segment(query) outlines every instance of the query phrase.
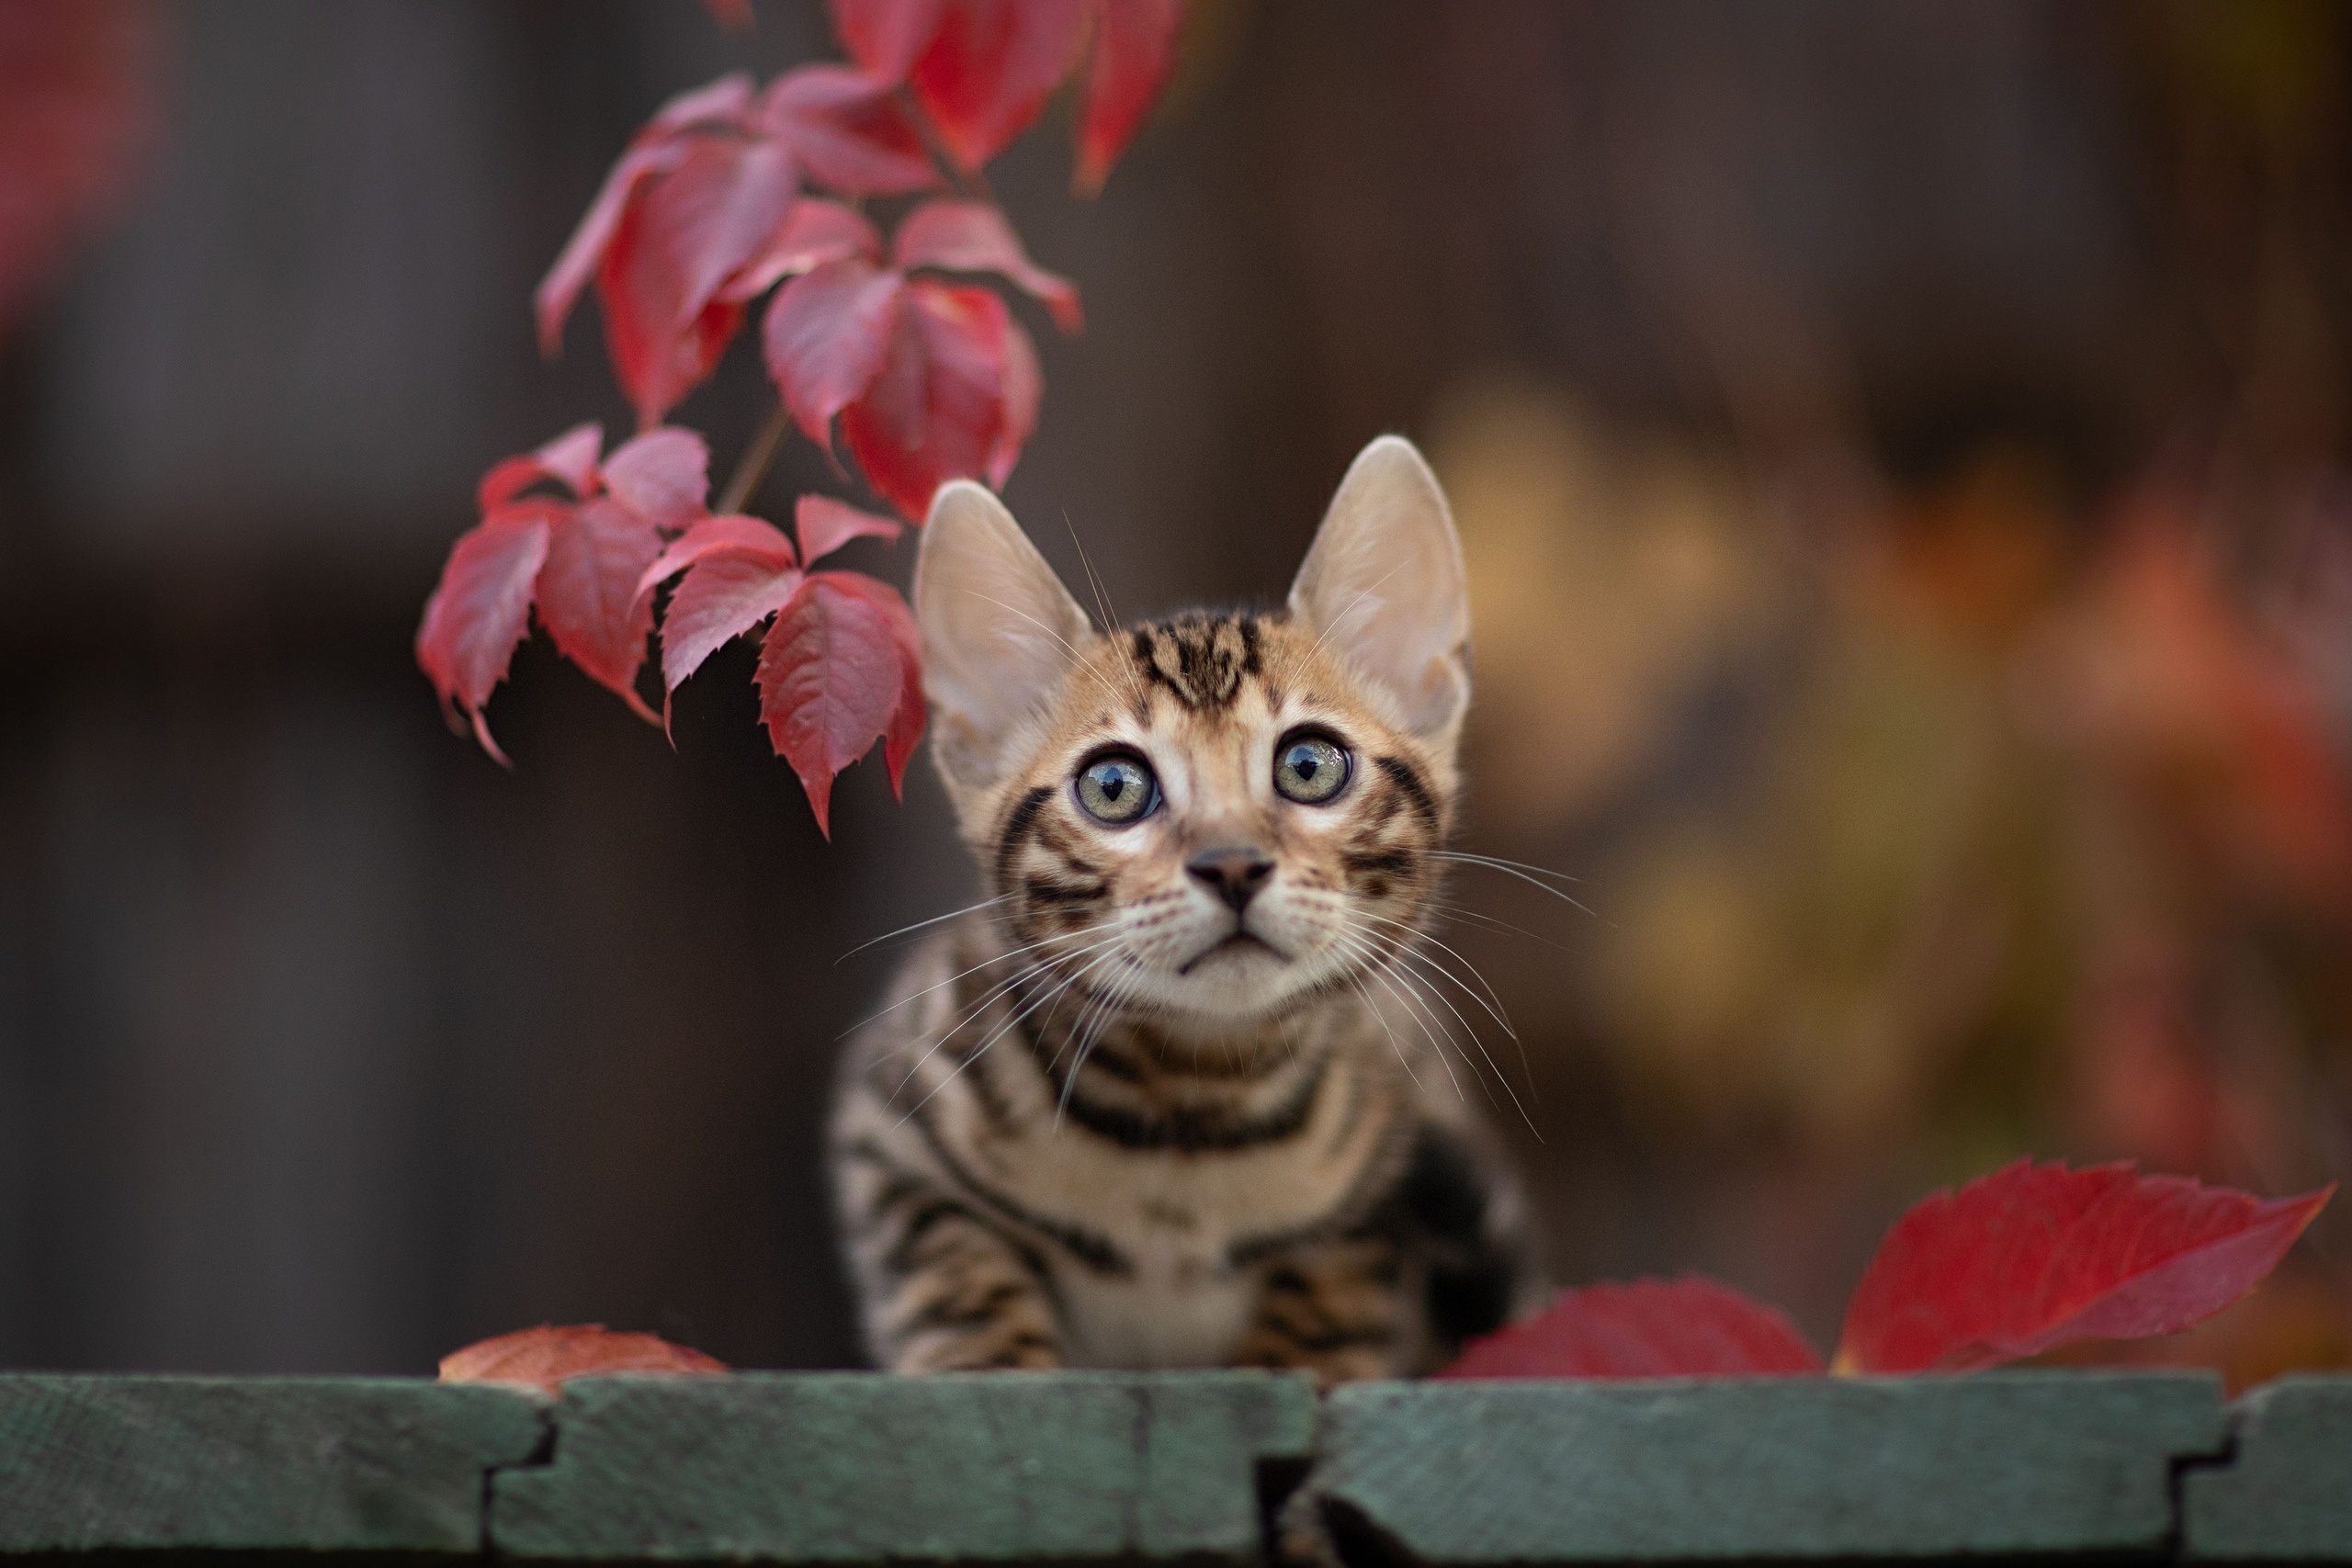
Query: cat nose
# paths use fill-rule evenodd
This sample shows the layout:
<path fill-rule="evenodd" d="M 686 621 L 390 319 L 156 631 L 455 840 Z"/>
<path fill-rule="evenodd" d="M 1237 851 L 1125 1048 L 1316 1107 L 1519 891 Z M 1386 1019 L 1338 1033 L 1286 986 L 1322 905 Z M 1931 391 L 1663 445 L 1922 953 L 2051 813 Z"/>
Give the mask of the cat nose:
<path fill-rule="evenodd" d="M 1244 909 L 1251 898 L 1268 881 L 1275 868 L 1273 861 L 1255 846 L 1218 847 L 1195 853 L 1184 862 L 1187 873 L 1209 887 L 1238 912 Z"/>

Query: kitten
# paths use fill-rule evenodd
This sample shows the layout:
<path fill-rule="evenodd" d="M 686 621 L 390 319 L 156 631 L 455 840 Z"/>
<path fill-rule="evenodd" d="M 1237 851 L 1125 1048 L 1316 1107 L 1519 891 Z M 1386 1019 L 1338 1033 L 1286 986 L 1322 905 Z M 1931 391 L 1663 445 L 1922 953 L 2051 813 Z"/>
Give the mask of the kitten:
<path fill-rule="evenodd" d="M 968 481 L 942 489 L 924 531 L 914 583 L 936 764 L 993 897 L 917 950 L 882 1013 L 851 1043 L 831 1127 L 840 1213 L 871 1351 L 895 1370 L 1243 1365 L 1310 1368 L 1324 1382 L 1425 1371 L 1532 1301 L 1523 1210 L 1438 1043 L 1464 1031 L 1390 962 L 1426 919 L 1457 785 L 1454 752 L 1468 694 L 1467 609 L 1459 545 L 1435 478 L 1410 443 L 1390 436 L 1369 446 L 1346 475 L 1282 612 L 1191 615 L 1100 635 L 996 498 Z"/>

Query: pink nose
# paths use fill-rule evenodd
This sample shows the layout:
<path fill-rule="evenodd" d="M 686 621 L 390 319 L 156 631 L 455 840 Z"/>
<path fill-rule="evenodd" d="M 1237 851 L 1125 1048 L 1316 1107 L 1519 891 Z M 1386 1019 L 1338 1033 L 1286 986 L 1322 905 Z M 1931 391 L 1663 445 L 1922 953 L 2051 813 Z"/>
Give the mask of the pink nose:
<path fill-rule="evenodd" d="M 1216 847 L 1195 853 L 1185 862 L 1186 872 L 1213 890 L 1237 911 L 1243 910 L 1255 894 L 1267 883 L 1275 868 L 1273 861 L 1255 846 Z"/>

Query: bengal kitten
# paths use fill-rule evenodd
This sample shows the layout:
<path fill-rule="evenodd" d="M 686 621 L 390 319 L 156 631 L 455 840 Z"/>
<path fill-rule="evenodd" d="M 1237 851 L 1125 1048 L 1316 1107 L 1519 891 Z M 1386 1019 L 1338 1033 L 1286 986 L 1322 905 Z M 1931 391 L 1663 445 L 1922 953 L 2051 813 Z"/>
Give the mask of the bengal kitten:
<path fill-rule="evenodd" d="M 1457 784 L 1455 749 L 1468 694 L 1467 608 L 1459 545 L 1437 480 L 1409 442 L 1388 436 L 1367 446 L 1346 476 L 1281 612 L 1191 615 L 1100 635 L 994 496 L 968 481 L 941 490 L 923 534 L 915 581 L 935 760 L 993 897 L 921 946 L 846 1055 L 831 1126 L 839 1207 L 868 1345 L 882 1365 L 904 1370 L 1245 1365 L 1310 1369 L 1327 1382 L 1429 1371 L 1531 1301 L 1523 1204 L 1461 1090 L 1466 1018 L 1400 962 L 1429 916 Z"/>

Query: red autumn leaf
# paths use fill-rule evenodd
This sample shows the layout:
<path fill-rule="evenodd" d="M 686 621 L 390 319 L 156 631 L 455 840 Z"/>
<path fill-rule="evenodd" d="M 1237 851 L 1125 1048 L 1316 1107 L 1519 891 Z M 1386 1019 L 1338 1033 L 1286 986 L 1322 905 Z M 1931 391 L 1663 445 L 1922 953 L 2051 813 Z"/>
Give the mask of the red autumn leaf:
<path fill-rule="evenodd" d="M 899 649 L 901 681 L 899 701 L 884 738 L 886 763 L 895 798 L 901 794 L 903 773 L 925 728 L 926 708 L 922 687 L 921 632 L 905 600 L 888 584 L 857 572 L 827 573 L 833 584 L 865 596 L 888 623 Z"/>
<path fill-rule="evenodd" d="M 756 23 L 750 0 L 705 0 L 706 7 L 721 28 L 733 32 L 746 32 L 755 29 Z"/>
<path fill-rule="evenodd" d="M 533 296 L 542 351 L 552 355 L 560 345 L 561 325 L 614 241 L 628 206 L 642 181 L 675 166 L 685 151 L 679 133 L 696 126 L 721 127 L 740 125 L 749 111 L 753 89 L 749 76 L 734 73 L 672 98 L 637 134 L 603 185 L 586 214 Z"/>
<path fill-rule="evenodd" d="M 910 520 L 923 517 L 937 486 L 949 479 L 993 474 L 1011 466 L 1001 443 L 1008 427 L 1007 384 L 1009 315 L 1001 299 L 986 288 L 913 279 L 903 286 L 881 368 L 863 395 L 842 409 L 842 430 L 846 442 L 873 487 Z"/>
<path fill-rule="evenodd" d="M 806 197 L 794 203 L 786 219 L 757 255 L 722 290 L 722 299 L 740 301 L 752 299 L 784 277 L 806 272 L 832 261 L 856 256 L 877 265 L 883 256 L 880 236 L 866 218 L 842 204 L 822 198 Z"/>
<path fill-rule="evenodd" d="M 888 82 L 907 78 L 956 163 L 972 171 L 994 157 L 1035 120 L 1048 93 L 1079 64 L 1080 43 L 1089 39 L 1083 107 L 1078 123 L 1077 187 L 1093 195 L 1148 111 L 1168 75 L 1182 13 L 1182 0 L 832 0 L 834 26 L 845 47 L 865 70 Z"/>
<path fill-rule="evenodd" d="M 628 209 L 598 267 L 597 281 L 616 374 L 648 427 L 709 373 L 741 317 L 740 307 L 718 297 L 732 275 L 753 259 L 786 217 L 797 188 L 787 152 L 774 141 L 722 131 L 689 133 L 677 164 L 646 181 Z"/>
<path fill-rule="evenodd" d="M 637 600 L 637 579 L 661 552 L 662 541 L 651 521 L 609 493 L 568 509 L 553 520 L 545 561 L 537 579 L 537 610 L 560 651 L 650 721 L 654 717 L 633 688 L 652 620 L 650 604 Z"/>
<path fill-rule="evenodd" d="M 831 419 L 873 385 L 890 348 L 903 282 L 897 272 L 879 270 L 862 257 L 851 256 L 825 263 L 794 278 L 775 294 L 763 325 L 767 368 L 800 429 L 813 442 L 830 451 Z"/>
<path fill-rule="evenodd" d="M 1072 70 L 1087 8 L 1084 0 L 952 0 L 942 8 L 938 28 L 907 75 L 951 156 L 967 171 L 979 169 L 1035 122 L 1050 91 Z"/>
<path fill-rule="evenodd" d="M 2142 1337 L 2180 1332 L 2241 1297 L 2267 1274 L 2334 1190 L 2272 1201 L 2171 1176 L 2142 1177 L 2127 1163 L 2068 1171 L 2061 1161 L 2037 1167 L 2024 1160 L 1917 1204 L 1889 1231 L 1849 1303 L 1834 1368 L 1865 1373 L 1971 1370 L 2037 1354 L 2076 1339 Z"/>
<path fill-rule="evenodd" d="M 835 776 L 887 735 L 906 691 L 900 639 L 888 616 L 854 573 L 810 573 L 767 632 L 756 674 L 763 713 L 775 751 L 791 764 L 804 786 L 820 830 L 828 833 L 830 791 Z"/>
<path fill-rule="evenodd" d="M 551 521 L 564 510 L 560 502 L 536 499 L 513 503 L 492 512 L 454 544 L 438 586 L 428 600 L 415 642 L 416 658 L 447 709 L 461 710 L 485 750 L 503 765 L 511 765 L 492 739 L 481 710 L 492 690 L 506 676 L 513 651 L 526 634 L 537 579 L 548 554 Z"/>
<path fill-rule="evenodd" d="M 728 516 L 707 520 L 671 547 L 641 577 L 639 603 L 649 604 L 652 586 L 670 576 L 684 572 L 667 606 L 662 627 L 664 687 L 673 694 L 715 650 L 785 606 L 800 585 L 802 574 L 790 542 L 772 525 L 750 516 Z"/>
<path fill-rule="evenodd" d="M 801 560 L 810 564 L 857 537 L 868 536 L 895 540 L 905 529 L 899 521 L 863 511 L 830 497 L 813 494 L 801 496 L 796 503 L 795 519 Z"/>
<path fill-rule="evenodd" d="M 507 761 L 491 739 L 481 710 L 526 631 L 533 604 L 560 650 L 648 720 L 655 718 L 633 689 L 651 617 L 650 596 L 639 593 L 639 582 L 661 552 L 662 533 L 686 525 L 703 511 L 707 486 L 707 447 L 689 431 L 661 428 L 633 438 L 599 466 L 600 429 L 593 423 L 576 427 L 535 451 L 503 459 L 485 475 L 477 491 L 485 521 L 455 545 L 416 637 L 416 657 L 446 705 L 469 717 L 478 739 L 502 764 Z M 543 482 L 562 485 L 571 495 L 514 497 L 524 487 Z"/>
<path fill-rule="evenodd" d="M 675 1345 L 650 1334 L 611 1332 L 600 1325 L 544 1325 L 480 1341 L 441 1359 L 438 1377 L 444 1382 L 489 1382 L 520 1384 L 557 1394 L 563 1381 L 577 1376 L 615 1372 L 701 1374 L 727 1371 L 726 1365 L 697 1350 Z"/>
<path fill-rule="evenodd" d="M 578 425 L 532 452 L 510 457 L 493 465 L 478 484 L 477 506 L 484 514 L 534 483 L 551 481 L 561 483 L 580 498 L 594 493 L 597 487 L 603 432 L 600 424 L 591 422 Z"/>
<path fill-rule="evenodd" d="M 1043 387 L 1035 344 L 1023 325 L 1008 316 L 1001 378 L 1001 422 L 990 451 L 986 474 L 989 484 L 1001 489 L 1009 477 L 1025 443 L 1035 428 Z"/>
<path fill-rule="evenodd" d="M 944 0 L 831 0 L 831 8 L 835 31 L 846 50 L 866 69 L 894 83 L 902 80 L 937 28 Z"/>
<path fill-rule="evenodd" d="M 1442 1377 L 1465 1379 L 1543 1377 L 1603 1379 L 1819 1374 L 1822 1360 L 1782 1314 L 1716 1282 L 1688 1275 L 1672 1280 L 1643 1280 L 1625 1284 L 1604 1283 L 1562 1292 L 1546 1312 L 1473 1341 Z"/>
<path fill-rule="evenodd" d="M 661 427 L 625 442 L 601 467 L 602 482 L 617 499 L 665 534 L 682 530 L 703 513 L 708 491 L 708 453 L 704 438 L 691 431 Z"/>
<path fill-rule="evenodd" d="M 1081 195 L 1098 195 L 1118 155 L 1143 121 L 1167 77 L 1182 17 L 1182 0 L 1093 0 L 1091 60 L 1086 73 L 1085 104 L 1078 124 L 1078 157 L 1074 183 Z"/>
<path fill-rule="evenodd" d="M 940 199 L 922 205 L 902 220 L 894 236 L 894 263 L 902 269 L 928 267 L 956 271 L 997 272 L 1046 304 L 1062 331 L 1074 333 L 1083 329 L 1078 289 L 1068 279 L 1036 266 L 999 209 L 985 202 Z"/>
<path fill-rule="evenodd" d="M 893 82 L 860 70 L 836 65 L 804 65 L 778 77 L 767 90 L 763 107 L 763 124 L 788 149 L 804 176 L 815 184 L 853 196 L 900 194 L 936 187 L 941 182 L 920 132 L 896 96 Z"/>
<path fill-rule="evenodd" d="M 150 65 L 155 52 L 154 8 L 127 0 L 79 0 L 70 5 L 25 3 L 0 6 L 0 332 L 6 328 L 53 272 L 74 237 L 118 197 L 150 119 Z"/>

